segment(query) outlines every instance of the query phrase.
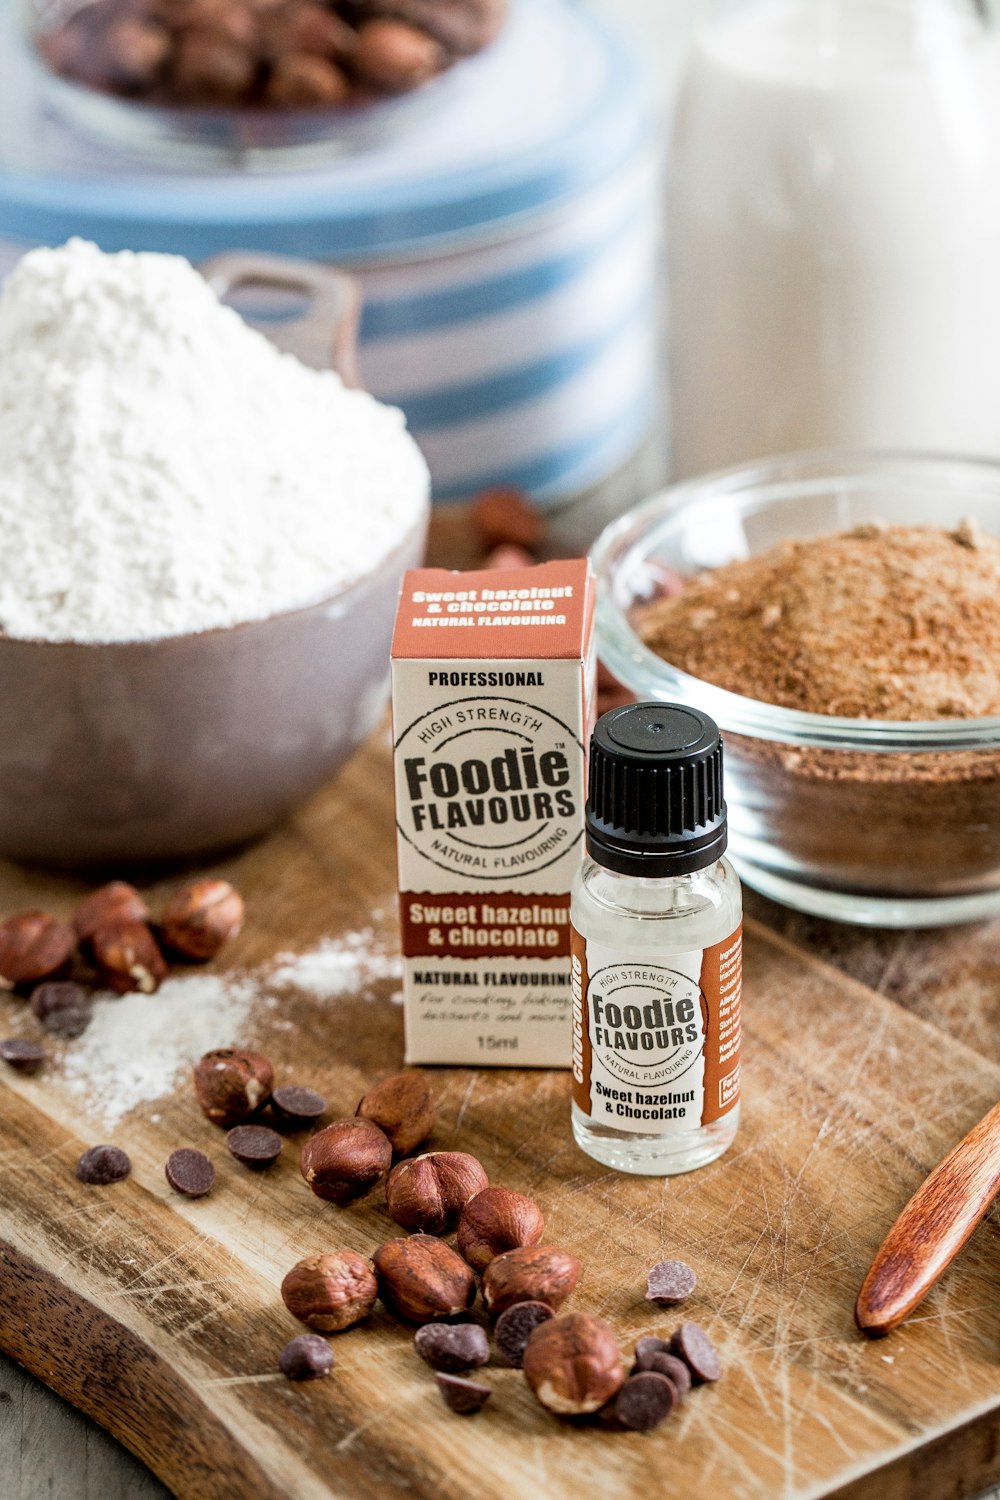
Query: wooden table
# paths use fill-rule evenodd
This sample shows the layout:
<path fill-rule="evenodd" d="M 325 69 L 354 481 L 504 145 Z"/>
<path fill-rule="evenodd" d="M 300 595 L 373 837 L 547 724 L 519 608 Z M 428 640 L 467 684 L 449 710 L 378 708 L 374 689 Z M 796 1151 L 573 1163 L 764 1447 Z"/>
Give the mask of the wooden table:
<path fill-rule="evenodd" d="M 596 1496 L 649 1487 L 682 1500 L 799 1500 L 822 1494 L 885 1499 L 970 1495 L 1000 1476 L 1000 1332 L 995 1308 L 1000 1246 L 992 1216 L 921 1312 L 892 1340 L 870 1345 L 853 1332 L 850 1303 L 867 1262 L 900 1205 L 939 1156 L 1000 1095 L 1000 965 L 996 925 L 934 934 L 866 934 L 797 918 L 750 897 L 747 954 L 746 1117 L 734 1148 L 710 1169 L 668 1183 L 613 1175 L 576 1152 L 569 1135 L 566 1074 L 435 1070 L 441 1120 L 434 1144 L 476 1151 L 494 1179 L 539 1197 L 549 1216 L 548 1238 L 578 1251 L 587 1271 L 575 1301 L 611 1319 L 625 1343 L 672 1320 L 651 1314 L 641 1298 L 644 1267 L 664 1253 L 682 1254 L 701 1274 L 690 1312 L 713 1329 L 727 1357 L 725 1381 L 690 1398 L 680 1419 L 651 1436 L 565 1428 L 537 1408 L 516 1371 L 489 1371 L 496 1395 L 481 1417 L 465 1422 L 445 1412 L 404 1331 L 384 1315 L 337 1340 L 338 1371 L 320 1387 L 293 1388 L 273 1373 L 275 1352 L 294 1329 L 277 1296 L 277 1282 L 298 1254 L 338 1242 L 369 1250 L 392 1230 L 376 1200 L 342 1214 L 310 1197 L 289 1159 L 262 1181 L 224 1160 L 216 1193 L 199 1205 L 177 1201 L 161 1178 L 166 1151 L 186 1140 L 220 1153 L 221 1139 L 202 1120 L 186 1088 L 136 1111 L 114 1133 L 136 1162 L 133 1181 L 102 1193 L 76 1184 L 71 1167 L 82 1146 L 102 1137 L 60 1092 L 58 1077 L 10 1081 L 0 1095 L 0 1240 L 9 1248 L 0 1273 L 0 1343 L 116 1431 L 181 1493 L 198 1496 L 362 1497 L 374 1492 L 449 1497 L 519 1495 L 555 1500 L 575 1494 L 584 1471 Z M 251 919 L 229 960 L 262 973 L 275 954 L 375 920 L 384 942 L 392 943 L 392 819 L 383 736 L 362 751 L 340 781 L 266 841 L 219 867 L 245 890 Z M 253 1037 L 344 1109 L 401 1057 L 401 1015 L 383 978 L 327 1007 L 291 1000 L 254 1022 Z M 0 911 L 37 901 L 67 911 L 81 886 L 8 867 L 0 871 Z M 153 901 L 174 882 L 153 883 Z"/>

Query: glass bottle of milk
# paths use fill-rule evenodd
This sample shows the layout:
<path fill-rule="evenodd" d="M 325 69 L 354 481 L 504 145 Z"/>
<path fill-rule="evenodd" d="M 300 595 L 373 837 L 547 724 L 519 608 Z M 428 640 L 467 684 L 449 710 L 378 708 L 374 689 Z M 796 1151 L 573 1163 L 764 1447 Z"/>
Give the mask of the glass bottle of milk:
<path fill-rule="evenodd" d="M 680 93 L 671 151 L 668 206 L 671 399 L 675 472 L 680 476 L 794 449 L 835 446 L 933 450 L 1000 457 L 1000 34 L 974 0 L 732 0 L 712 6 L 699 29 Z"/>

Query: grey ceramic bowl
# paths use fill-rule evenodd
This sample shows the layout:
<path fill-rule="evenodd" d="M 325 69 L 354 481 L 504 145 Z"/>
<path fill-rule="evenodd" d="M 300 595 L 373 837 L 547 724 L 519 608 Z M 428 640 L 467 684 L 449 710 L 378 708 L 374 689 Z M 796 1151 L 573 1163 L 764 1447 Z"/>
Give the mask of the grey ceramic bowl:
<path fill-rule="evenodd" d="M 421 562 L 430 507 L 373 573 L 315 605 L 232 627 L 149 641 L 89 644 L 0 639 L 0 856 L 66 867 L 185 858 L 227 848 L 261 833 L 332 776 L 375 727 L 387 697 L 389 650 L 398 592 L 404 570 Z M 344 298 L 343 317 L 357 315 L 350 295 Z M 279 280 L 296 285 L 295 262 Z M 341 318 L 332 342 L 343 336 Z"/>

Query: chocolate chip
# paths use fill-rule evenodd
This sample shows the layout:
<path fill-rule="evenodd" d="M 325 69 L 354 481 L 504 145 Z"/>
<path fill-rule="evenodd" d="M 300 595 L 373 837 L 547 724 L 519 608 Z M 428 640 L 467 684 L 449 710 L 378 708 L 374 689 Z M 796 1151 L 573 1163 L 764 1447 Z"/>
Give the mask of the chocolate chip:
<path fill-rule="evenodd" d="M 47 1059 L 46 1051 L 41 1044 L 27 1040 L 10 1038 L 0 1041 L 0 1056 L 9 1066 L 17 1071 L 28 1074 L 36 1073 Z"/>
<path fill-rule="evenodd" d="M 651 1268 L 647 1276 L 647 1300 L 666 1305 L 676 1304 L 686 1299 L 692 1292 L 696 1284 L 696 1275 L 690 1266 L 680 1260 L 666 1260 L 658 1263 Z"/>
<path fill-rule="evenodd" d="M 695 1383 L 711 1382 L 718 1379 L 721 1374 L 721 1364 L 716 1350 L 707 1333 L 695 1322 L 686 1322 L 680 1326 L 671 1339 L 670 1349 L 672 1353 L 683 1360 L 690 1370 Z"/>
<path fill-rule="evenodd" d="M 447 1406 L 453 1411 L 461 1415 L 475 1414 L 480 1410 L 492 1394 L 491 1388 L 453 1374 L 438 1373 L 436 1377 L 440 1392 Z"/>
<path fill-rule="evenodd" d="M 665 1375 L 650 1371 L 643 1371 L 628 1378 L 621 1387 L 615 1401 L 614 1414 L 621 1426 L 631 1430 L 648 1430 L 657 1426 L 671 1414 L 678 1402 L 678 1394 L 671 1380 Z"/>
<path fill-rule="evenodd" d="M 302 1334 L 291 1339 L 282 1349 L 279 1356 L 279 1367 L 288 1379 L 295 1381 L 308 1381 L 322 1378 L 329 1374 L 334 1365 L 334 1355 L 327 1341 L 318 1334 Z"/>
<path fill-rule="evenodd" d="M 291 1132 L 307 1129 L 321 1117 L 327 1108 L 327 1103 L 323 1096 L 309 1089 L 295 1086 L 283 1086 L 274 1090 L 270 1096 L 276 1129 Z"/>
<path fill-rule="evenodd" d="M 688 1366 L 681 1359 L 670 1353 L 667 1345 L 662 1340 L 656 1340 L 662 1347 L 658 1349 L 645 1349 L 641 1354 L 637 1343 L 635 1365 L 632 1374 L 644 1371 L 653 1371 L 667 1376 L 675 1386 L 680 1398 L 691 1389 L 692 1379 Z M 652 1343 L 652 1340 L 640 1340 L 639 1344 Z"/>
<path fill-rule="evenodd" d="M 283 1149 L 280 1136 L 268 1127 L 253 1125 L 243 1125 L 230 1130 L 226 1137 L 228 1149 L 237 1161 L 253 1170 L 265 1170 L 275 1162 Z"/>
<path fill-rule="evenodd" d="M 76 1165 L 76 1176 L 80 1181 L 89 1185 L 108 1185 L 125 1179 L 131 1174 L 131 1161 L 124 1151 L 114 1145 L 100 1144 L 89 1149 L 81 1156 Z"/>
<path fill-rule="evenodd" d="M 487 1364 L 489 1357 L 489 1341 L 486 1333 L 480 1325 L 473 1323 L 456 1324 L 427 1324 L 418 1329 L 414 1337 L 414 1346 L 418 1354 L 436 1370 L 451 1373 Z"/>
<path fill-rule="evenodd" d="M 209 1158 L 201 1151 L 191 1148 L 181 1148 L 171 1153 L 165 1165 L 165 1175 L 170 1186 L 179 1193 L 190 1198 L 200 1198 L 209 1193 L 215 1182 L 215 1169 Z"/>
<path fill-rule="evenodd" d="M 31 995 L 30 1004 L 32 1011 L 46 1031 L 61 1038 L 70 1039 L 80 1036 L 89 1024 L 93 1014 L 93 1000 L 83 987 L 72 981 L 51 981 L 36 986 Z"/>
<path fill-rule="evenodd" d="M 521 1368 L 528 1339 L 536 1327 L 554 1316 L 554 1311 L 549 1305 L 539 1301 L 526 1301 L 513 1305 L 501 1314 L 495 1325 L 494 1336 L 498 1350 L 508 1365 L 515 1368 Z"/>

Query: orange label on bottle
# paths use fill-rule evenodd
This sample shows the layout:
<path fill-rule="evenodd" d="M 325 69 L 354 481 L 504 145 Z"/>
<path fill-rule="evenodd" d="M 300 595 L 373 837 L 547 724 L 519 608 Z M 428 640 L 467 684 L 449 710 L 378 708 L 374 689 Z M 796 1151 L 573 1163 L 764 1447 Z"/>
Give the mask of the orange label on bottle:
<path fill-rule="evenodd" d="M 723 941 L 704 949 L 657 958 L 625 958 L 619 949 L 584 938 L 574 929 L 571 934 L 573 1019 L 573 1093 L 578 1108 L 595 1122 L 638 1133 L 666 1134 L 707 1125 L 727 1114 L 739 1101 L 742 968 L 742 930 L 740 926 Z"/>

